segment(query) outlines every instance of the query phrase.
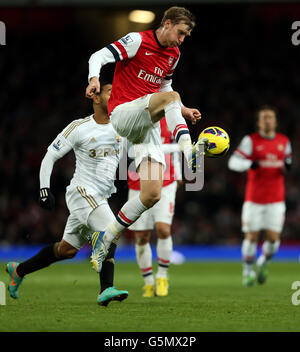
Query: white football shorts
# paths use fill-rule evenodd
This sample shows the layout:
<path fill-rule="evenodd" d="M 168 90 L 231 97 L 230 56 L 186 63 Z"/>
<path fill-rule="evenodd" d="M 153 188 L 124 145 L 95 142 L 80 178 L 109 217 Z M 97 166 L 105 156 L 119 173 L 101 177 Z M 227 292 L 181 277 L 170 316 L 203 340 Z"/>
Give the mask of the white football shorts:
<path fill-rule="evenodd" d="M 149 94 L 134 100 L 118 105 L 111 113 L 110 118 L 113 126 L 120 136 L 125 137 L 134 145 L 136 169 L 144 158 L 150 158 L 160 163 L 165 167 L 165 159 L 164 154 L 161 149 L 162 142 L 161 141 L 161 137 L 160 122 L 153 124 L 148 108 L 150 99 L 153 94 Z"/>
<path fill-rule="evenodd" d="M 243 203 L 242 212 L 242 230 L 244 233 L 251 232 L 255 232 L 263 230 L 269 230 L 281 233 L 282 231 L 285 219 L 285 213 L 286 209 L 285 202 L 279 202 L 264 204 L 260 204 L 248 201 Z"/>
<path fill-rule="evenodd" d="M 67 220 L 63 236 L 63 239 L 78 250 L 87 242 L 89 234 L 94 231 L 104 231 L 109 224 L 115 219 L 114 215 L 108 204 L 107 199 L 99 196 L 93 196 L 87 192 L 84 187 L 79 187 L 80 191 L 73 187 L 68 189 L 66 195 L 66 201 L 70 214 Z"/>
<path fill-rule="evenodd" d="M 137 231 L 150 230 L 154 229 L 156 223 L 159 222 L 165 223 L 171 225 L 173 220 L 175 204 L 176 195 L 177 187 L 177 181 L 174 182 L 162 188 L 161 199 L 151 208 L 145 211 L 128 229 L 133 231 Z M 130 199 L 138 195 L 140 191 L 130 189 L 129 191 L 128 198 Z"/>

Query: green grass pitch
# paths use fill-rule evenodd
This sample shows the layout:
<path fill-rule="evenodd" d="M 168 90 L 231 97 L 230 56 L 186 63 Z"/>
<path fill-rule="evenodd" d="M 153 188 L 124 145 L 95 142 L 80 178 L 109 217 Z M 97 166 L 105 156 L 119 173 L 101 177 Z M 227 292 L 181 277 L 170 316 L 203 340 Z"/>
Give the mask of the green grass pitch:
<path fill-rule="evenodd" d="M 241 264 L 236 262 L 190 263 L 170 267 L 170 289 L 168 297 L 143 298 L 141 289 L 143 281 L 136 263 L 116 263 L 115 287 L 129 290 L 129 298 L 122 302 L 111 302 L 107 308 L 98 306 L 96 302 L 99 285 L 98 275 L 92 270 L 88 262 L 75 263 L 68 262 L 64 264 L 60 263 L 27 276 L 20 288 L 18 300 L 14 300 L 7 295 L 5 306 L 0 306 L 0 332 L 40 331 L 49 332 L 55 331 L 110 332 L 178 332 L 237 331 L 253 332 L 268 331 L 300 331 L 300 305 L 294 306 L 291 299 L 294 292 L 291 288 L 292 282 L 300 280 L 299 263 L 274 262 L 270 266 L 270 274 L 268 282 L 262 286 L 256 285 L 247 289 L 241 285 Z M 7 284 L 8 276 L 1 264 L 0 280 Z"/>

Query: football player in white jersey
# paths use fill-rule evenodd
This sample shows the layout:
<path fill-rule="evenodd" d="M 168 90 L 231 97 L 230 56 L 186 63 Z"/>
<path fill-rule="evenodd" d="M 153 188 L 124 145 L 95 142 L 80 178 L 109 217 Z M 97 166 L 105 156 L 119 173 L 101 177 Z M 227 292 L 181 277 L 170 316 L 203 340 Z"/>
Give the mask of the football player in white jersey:
<path fill-rule="evenodd" d="M 60 133 L 50 145 L 42 161 L 40 171 L 40 206 L 50 210 L 54 208 L 54 197 L 50 190 L 50 179 L 54 163 L 73 149 L 76 159 L 76 166 L 74 174 L 66 192 L 66 202 L 70 212 L 61 241 L 44 247 L 33 257 L 21 263 L 12 261 L 7 264 L 7 270 L 10 276 L 9 291 L 12 298 L 18 298 L 18 289 L 23 280 L 24 276 L 48 266 L 53 263 L 65 259 L 73 258 L 84 244 L 89 240 L 89 233 L 100 229 L 104 230 L 115 217 L 108 204 L 107 199 L 116 191 L 114 180 L 120 157 L 120 138 L 110 123 L 107 113 L 107 102 L 109 98 L 112 86 L 108 83 L 104 83 L 100 92 L 94 96 L 93 101 L 94 114 L 85 118 L 74 120 Z M 100 293 L 97 300 L 98 304 L 106 306 L 111 300 L 123 300 L 128 296 L 128 292 L 116 290 L 113 286 L 114 266 L 114 255 L 116 247 L 115 241 L 109 249 L 108 254 L 103 264 L 103 269 L 100 275 Z"/>

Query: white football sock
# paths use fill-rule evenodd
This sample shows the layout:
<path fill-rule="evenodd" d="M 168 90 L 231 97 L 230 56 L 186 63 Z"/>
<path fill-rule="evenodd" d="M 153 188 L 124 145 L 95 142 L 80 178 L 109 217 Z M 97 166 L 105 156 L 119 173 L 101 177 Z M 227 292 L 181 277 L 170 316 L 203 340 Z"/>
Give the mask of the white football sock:
<path fill-rule="evenodd" d="M 145 286 L 149 284 L 154 285 L 154 280 L 152 268 L 152 252 L 151 248 L 150 243 L 146 243 L 148 244 L 142 245 L 136 244 L 135 246 L 136 256 L 137 262 L 140 269 L 145 282 Z"/>
<path fill-rule="evenodd" d="M 244 239 L 242 243 L 242 248 L 243 268 L 243 274 L 249 274 L 253 269 L 254 262 L 256 254 L 257 247 L 257 243 L 256 242 L 252 242 L 247 239 Z"/>
<path fill-rule="evenodd" d="M 130 199 L 125 203 L 119 212 L 115 219 L 108 227 L 103 238 L 104 244 L 108 248 L 112 240 L 124 230 L 137 220 L 145 210 L 149 209 L 141 202 L 139 195 L 136 196 Z"/>
<path fill-rule="evenodd" d="M 278 251 L 280 244 L 280 240 L 278 240 L 272 243 L 272 242 L 265 240 L 262 246 L 262 252 L 257 261 L 257 265 L 259 266 L 263 265 L 272 258 L 274 254 Z"/>
<path fill-rule="evenodd" d="M 165 239 L 160 239 L 160 237 L 157 241 L 157 251 L 158 265 L 158 269 L 156 277 L 165 278 L 167 278 L 170 261 L 173 247 L 173 243 L 172 238 L 170 235 L 169 237 Z"/>
<path fill-rule="evenodd" d="M 178 143 L 186 158 L 189 161 L 191 157 L 191 153 L 192 145 L 190 134 L 185 120 L 181 113 L 181 106 L 179 101 L 174 101 L 165 106 L 165 116 L 168 128 L 174 136 L 176 142 Z"/>

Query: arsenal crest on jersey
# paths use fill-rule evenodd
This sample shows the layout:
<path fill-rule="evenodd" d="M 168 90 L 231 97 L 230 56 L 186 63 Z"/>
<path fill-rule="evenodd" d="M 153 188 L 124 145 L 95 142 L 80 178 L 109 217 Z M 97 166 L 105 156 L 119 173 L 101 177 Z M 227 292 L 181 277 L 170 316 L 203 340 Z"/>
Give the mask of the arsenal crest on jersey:
<path fill-rule="evenodd" d="M 168 62 L 170 67 L 171 67 L 174 61 L 174 57 L 172 56 L 169 57 L 169 62 Z"/>

